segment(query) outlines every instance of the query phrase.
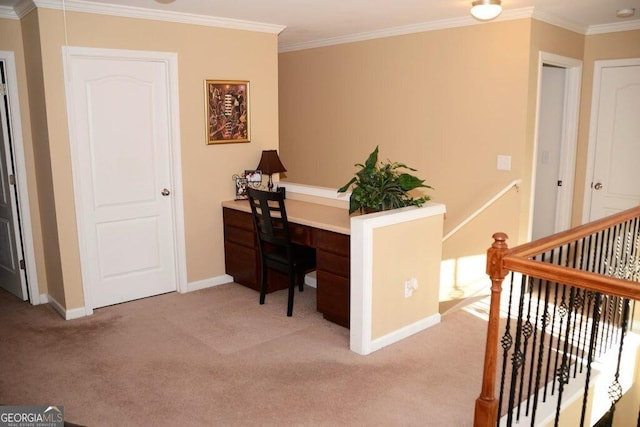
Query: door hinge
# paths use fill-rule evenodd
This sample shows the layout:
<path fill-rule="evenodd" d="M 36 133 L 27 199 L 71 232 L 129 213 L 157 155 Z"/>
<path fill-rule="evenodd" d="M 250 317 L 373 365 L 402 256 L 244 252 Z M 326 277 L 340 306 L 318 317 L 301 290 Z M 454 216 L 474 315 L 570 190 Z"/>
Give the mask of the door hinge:
<path fill-rule="evenodd" d="M 6 84 L 2 83 L 1 85 L 0 83 L 0 96 L 5 96 L 7 92 L 7 89 Z"/>
<path fill-rule="evenodd" d="M 11 185 L 15 185 L 15 176 L 12 174 L 10 174 L 8 178 L 9 178 L 9 184 Z"/>
<path fill-rule="evenodd" d="M 562 180 L 558 180 L 557 182 L 557 186 L 560 187 L 562 187 L 563 183 L 563 182 Z"/>
<path fill-rule="evenodd" d="M 19 265 L 21 270 L 25 270 L 26 269 L 25 262 L 22 258 L 19 262 Z"/>

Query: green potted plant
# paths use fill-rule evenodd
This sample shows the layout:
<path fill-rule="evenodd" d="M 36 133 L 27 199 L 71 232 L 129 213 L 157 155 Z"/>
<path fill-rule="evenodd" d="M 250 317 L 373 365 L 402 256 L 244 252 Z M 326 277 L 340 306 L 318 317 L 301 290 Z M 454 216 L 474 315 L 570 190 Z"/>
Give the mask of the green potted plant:
<path fill-rule="evenodd" d="M 433 189 L 422 180 L 406 171 L 415 172 L 416 170 L 402 163 L 386 161 L 378 163 L 378 146 L 374 149 L 364 164 L 354 164 L 360 168 L 349 182 L 339 189 L 338 192 L 345 192 L 352 186 L 352 193 L 350 197 L 349 213 L 357 212 L 367 213 L 393 209 L 409 206 L 420 206 L 431 198 L 427 195 L 416 197 L 411 196 L 409 192 L 419 187 Z"/>

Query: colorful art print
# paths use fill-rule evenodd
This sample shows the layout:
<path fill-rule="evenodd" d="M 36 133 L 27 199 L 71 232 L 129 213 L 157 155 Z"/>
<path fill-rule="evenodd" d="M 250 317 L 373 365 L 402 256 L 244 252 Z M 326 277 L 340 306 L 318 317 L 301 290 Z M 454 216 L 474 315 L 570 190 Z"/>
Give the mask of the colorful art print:
<path fill-rule="evenodd" d="M 227 81 L 205 80 L 207 144 L 230 143 L 250 142 L 249 101 L 249 81 Z"/>

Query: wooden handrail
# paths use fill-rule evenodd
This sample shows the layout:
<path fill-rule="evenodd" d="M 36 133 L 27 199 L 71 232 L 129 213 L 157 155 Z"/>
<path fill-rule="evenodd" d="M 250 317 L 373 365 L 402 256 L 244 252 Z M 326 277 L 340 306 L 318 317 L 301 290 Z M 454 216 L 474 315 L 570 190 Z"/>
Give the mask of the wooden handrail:
<path fill-rule="evenodd" d="M 640 300 L 640 287 L 637 282 L 616 278 L 565 266 L 534 260 L 533 257 L 559 247 L 569 244 L 635 218 L 640 218 L 640 207 L 636 207 L 611 216 L 510 249 L 506 242 L 508 236 L 502 232 L 493 235 L 494 241 L 487 253 L 487 273 L 492 280 L 491 295 L 491 302 L 488 322 L 482 388 L 475 407 L 474 427 L 492 427 L 496 425 L 498 414 L 498 402 L 495 396 L 496 372 L 498 354 L 500 297 L 503 280 L 510 271 L 522 273 L 528 276 L 620 297 Z"/>
<path fill-rule="evenodd" d="M 554 234 L 549 236 L 529 243 L 523 244 L 511 250 L 508 255 L 524 257 L 530 257 L 572 242 L 584 237 L 606 229 L 618 224 L 640 216 L 640 206 L 638 206 L 621 212 L 568 230 Z"/>

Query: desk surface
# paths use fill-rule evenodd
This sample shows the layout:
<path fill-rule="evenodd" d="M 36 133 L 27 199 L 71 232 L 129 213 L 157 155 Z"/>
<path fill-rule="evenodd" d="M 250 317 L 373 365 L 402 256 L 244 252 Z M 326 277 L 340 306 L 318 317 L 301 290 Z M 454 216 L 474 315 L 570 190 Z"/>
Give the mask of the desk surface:
<path fill-rule="evenodd" d="M 350 217 L 346 209 L 309 202 L 291 199 L 286 199 L 285 203 L 287 215 L 289 221 L 295 223 L 348 235 L 350 234 Z M 232 200 L 221 203 L 223 207 L 234 209 L 250 213 L 251 209 L 247 200 Z"/>

